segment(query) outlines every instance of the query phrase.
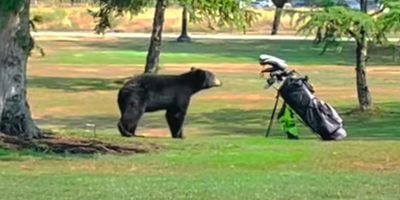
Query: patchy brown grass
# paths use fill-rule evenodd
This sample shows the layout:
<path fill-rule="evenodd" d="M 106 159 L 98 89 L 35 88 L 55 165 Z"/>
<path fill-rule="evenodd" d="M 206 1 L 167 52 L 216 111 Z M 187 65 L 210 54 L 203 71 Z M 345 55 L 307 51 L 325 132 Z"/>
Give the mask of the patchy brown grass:
<path fill-rule="evenodd" d="M 394 78 L 400 78 L 400 69 L 391 67 L 392 68 L 385 67 L 381 67 L 379 68 L 368 68 L 367 71 L 369 73 L 370 77 L 371 75 L 379 77 Z"/>
<path fill-rule="evenodd" d="M 352 162 L 352 164 L 354 168 L 354 170 L 376 171 L 385 172 L 385 171 L 390 172 L 399 171 L 400 169 L 400 161 L 398 160 L 396 161 L 388 161 L 377 163 L 368 162 L 364 161 L 360 161 Z"/>
<path fill-rule="evenodd" d="M 92 17 L 87 12 L 86 8 L 93 8 L 93 7 L 81 5 L 72 8 L 68 6 L 59 6 L 47 7 L 41 6 L 31 8 L 31 15 L 43 15 L 45 22 L 37 25 L 39 30 L 63 30 L 67 31 L 76 30 L 82 30 L 87 31 L 93 29 L 95 25 Z M 115 30 L 121 32 L 151 32 L 154 9 L 151 8 L 136 16 L 127 15 L 120 18 L 111 18 L 111 23 L 114 29 Z M 274 15 L 274 9 L 268 10 L 256 10 L 261 15 L 256 23 L 248 29 L 248 33 L 270 33 Z M 169 33 L 179 33 L 181 29 L 181 8 L 171 7 L 167 9 L 164 24 L 164 32 Z M 242 34 L 242 32 L 232 27 L 224 27 L 214 30 L 209 29 L 206 21 L 195 24 L 189 23 L 189 32 L 206 33 L 211 33 L 226 32 Z M 298 14 L 290 14 L 288 12 L 282 17 L 281 21 L 280 34 L 286 35 L 290 34 L 294 34 L 295 28 L 295 22 L 298 18 Z"/>
<path fill-rule="evenodd" d="M 198 99 L 209 100 L 259 100 L 266 99 L 270 100 L 274 99 L 274 97 L 261 94 L 240 94 L 224 93 L 220 93 L 217 95 L 203 95 L 198 97 Z"/>
<path fill-rule="evenodd" d="M 28 72 L 28 99 L 31 104 L 32 112 L 39 125 L 57 132 L 59 130 L 76 130 L 87 131 L 86 123 L 96 124 L 98 130 L 113 136 L 118 135 L 115 125 L 119 117 L 119 113 L 116 101 L 116 97 L 120 84 L 116 84 L 115 81 L 142 72 L 142 65 L 103 65 L 43 64 L 31 62 Z M 272 109 L 275 99 L 275 93 L 273 89 L 267 91 L 262 89 L 265 80 L 259 77 L 258 72 L 260 68 L 257 64 L 234 64 L 224 63 L 220 64 L 200 63 L 194 67 L 208 69 L 216 73 L 226 84 L 221 88 L 212 89 L 195 95 L 188 115 L 197 117 L 203 115 L 199 113 L 206 112 L 208 116 L 215 111 L 227 109 L 249 110 Z M 357 99 L 354 84 L 354 68 L 349 66 L 336 66 L 332 65 L 310 66 L 291 65 L 290 68 L 298 71 L 302 74 L 308 74 L 316 90 L 316 96 L 334 106 L 341 105 L 357 105 Z M 397 99 L 400 90 L 383 77 L 375 76 L 374 72 L 381 73 L 392 73 L 382 69 L 390 69 L 390 67 L 378 66 L 380 67 L 369 67 L 370 87 L 374 101 L 386 101 L 393 98 Z M 160 112 L 153 115 L 145 115 L 138 128 L 138 136 L 169 138 L 170 134 L 164 118 L 164 113 Z M 189 70 L 189 64 L 165 64 L 162 69 L 162 74 L 177 74 Z M 190 121 L 185 122 L 185 132 L 192 136 L 209 134 L 201 125 Z"/>
<path fill-rule="evenodd" d="M 167 138 L 171 137 L 168 128 L 150 128 L 146 129 L 142 135 L 143 137 L 160 138 Z"/>
<path fill-rule="evenodd" d="M 142 65 L 134 65 L 136 64 L 128 65 L 104 65 L 100 68 L 96 65 L 76 65 L 60 64 L 56 65 L 50 64 L 40 64 L 40 68 L 37 64 L 31 64 L 29 70 L 29 75 L 52 76 L 63 74 L 63 76 L 83 76 L 87 77 L 89 72 L 96 76 L 107 77 L 112 77 L 119 76 L 124 77 L 128 74 L 143 73 Z M 182 64 L 164 64 L 162 71 L 169 73 L 178 73 L 186 71 L 192 66 L 212 71 L 218 73 L 252 73 L 258 76 L 258 72 L 261 68 L 256 64 L 207 64 L 198 63 L 194 65 Z M 290 68 L 301 72 L 316 72 L 318 73 L 322 71 L 349 72 L 355 71 L 347 66 L 323 65 L 310 67 L 298 65 L 291 65 Z M 379 70 L 381 67 L 369 67 L 369 71 L 374 69 Z M 379 72 L 383 74 L 387 72 Z"/>

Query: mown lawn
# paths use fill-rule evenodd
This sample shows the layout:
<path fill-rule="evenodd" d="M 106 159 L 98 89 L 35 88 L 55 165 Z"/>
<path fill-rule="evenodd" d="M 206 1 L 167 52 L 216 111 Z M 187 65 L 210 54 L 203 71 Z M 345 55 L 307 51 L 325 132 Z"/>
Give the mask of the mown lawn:
<path fill-rule="evenodd" d="M 184 199 L 213 200 L 280 199 L 317 200 L 321 199 L 396 200 L 400 195 L 400 127 L 398 123 L 400 118 L 400 74 L 400 69 L 394 66 L 388 67 L 383 65 L 396 64 L 388 61 L 369 68 L 368 79 L 375 104 L 381 109 L 376 115 L 345 115 L 344 113 L 357 105 L 354 74 L 354 66 L 334 66 L 341 60 L 344 64 L 351 62 L 351 55 L 331 52 L 324 56 L 317 56 L 319 49 L 297 42 L 267 41 L 266 44 L 237 41 L 222 45 L 215 42 L 190 44 L 165 43 L 163 55 L 171 55 L 162 58 L 163 66 L 162 73 L 179 73 L 189 69 L 190 59 L 198 66 L 212 70 L 223 80 L 224 86 L 199 93 L 193 98 L 184 130 L 186 140 L 170 140 L 163 112 L 145 115 L 137 132 L 149 138 L 121 138 L 114 127 L 119 117 L 116 102 L 116 93 L 120 86 L 114 83 L 115 79 L 142 72 L 145 53 L 131 53 L 145 51 L 145 41 L 129 41 L 92 41 L 79 43 L 66 41 L 39 41 L 50 52 L 46 58 L 33 58 L 29 67 L 28 95 L 34 117 L 41 128 L 52 129 L 63 134 L 87 137 L 94 137 L 85 123 L 94 123 L 97 127 L 96 138 L 115 143 L 135 141 L 160 145 L 162 150 L 147 154 L 124 156 L 101 155 L 85 156 L 59 155 L 44 155 L 28 151 L 16 152 L 0 150 L 0 183 L 1 199 L 58 200 L 74 199 L 90 200 L 105 199 L 110 200 L 133 199 L 143 200 Z M 257 56 L 262 50 L 289 60 L 291 67 L 308 76 L 316 88 L 317 96 L 337 108 L 342 115 L 349 137 L 342 142 L 320 142 L 300 123 L 301 141 L 287 141 L 276 123 L 269 138 L 264 137 L 274 100 L 274 90 L 262 90 L 264 80 L 258 75 Z M 98 51 L 115 52 L 99 56 Z M 290 52 L 289 48 L 296 48 L 297 52 Z M 209 54 L 215 54 L 215 58 L 208 58 Z M 352 52 L 349 47 L 342 52 Z M 84 55 L 80 59 L 75 55 Z"/>
<path fill-rule="evenodd" d="M 212 64 L 219 63 L 256 63 L 260 53 L 268 53 L 282 58 L 288 60 L 291 64 L 308 65 L 354 65 L 355 58 L 354 54 L 355 50 L 355 45 L 350 42 L 343 41 L 340 51 L 333 47 L 329 48 L 327 52 L 323 55 L 319 55 L 324 45 L 314 46 L 311 41 L 254 40 L 238 40 L 234 41 L 226 40 L 202 40 L 198 39 L 191 43 L 178 43 L 171 40 L 167 40 L 163 42 L 161 60 L 162 64 L 171 63 L 191 64 L 206 63 Z M 143 64 L 145 60 L 148 48 L 148 39 L 121 39 L 117 41 L 87 41 L 83 43 L 79 41 L 60 40 L 56 41 L 39 41 L 38 44 L 45 46 L 51 56 L 37 61 L 41 63 L 74 64 Z M 399 65 L 400 59 L 394 59 L 392 50 L 381 47 L 371 47 L 370 54 L 369 65 Z M 397 57 L 400 56 L 397 52 Z"/>

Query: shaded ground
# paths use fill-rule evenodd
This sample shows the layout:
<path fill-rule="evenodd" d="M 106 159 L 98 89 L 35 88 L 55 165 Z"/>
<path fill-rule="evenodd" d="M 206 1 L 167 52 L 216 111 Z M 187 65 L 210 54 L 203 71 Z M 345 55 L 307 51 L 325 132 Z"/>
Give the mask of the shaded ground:
<path fill-rule="evenodd" d="M 228 136 L 256 136 L 263 137 L 268 125 L 271 114 L 272 105 L 264 108 L 253 108 L 249 109 L 243 108 L 222 108 L 214 111 L 198 113 L 196 112 L 189 113 L 184 127 L 184 134 L 188 137 L 205 136 L 209 137 Z M 347 115 L 345 112 L 350 108 L 344 108 L 339 106 L 335 106 L 344 121 L 344 125 L 349 135 L 348 140 L 400 140 L 400 134 L 397 133 L 398 127 L 397 121 L 400 116 L 399 102 L 393 103 L 379 104 L 375 105 L 381 108 L 381 112 L 370 116 L 363 116 L 363 114 L 357 114 Z M 90 116 L 73 116 L 60 118 L 56 118 L 49 116 L 45 116 L 37 120 L 39 124 L 51 124 L 65 130 L 84 129 L 82 122 L 89 120 L 96 125 L 100 134 L 107 132 L 109 137 L 120 137 L 115 127 L 119 115 L 99 116 L 92 115 Z M 138 135 L 144 135 L 147 137 L 159 137 L 170 138 L 169 129 L 164 117 L 164 112 L 154 114 L 145 115 L 139 123 Z M 301 139 L 309 139 L 314 140 L 317 138 L 310 132 L 311 131 L 296 119 L 300 132 Z M 274 121 L 271 137 L 276 138 L 281 138 L 286 137 L 279 128 L 279 124 L 275 118 Z"/>
<path fill-rule="evenodd" d="M 354 66 L 355 60 L 354 52 L 355 48 L 354 42 L 349 42 L 345 41 L 341 42 L 342 50 L 338 53 L 334 47 L 329 47 L 325 54 L 320 55 L 323 45 L 313 46 L 312 41 L 297 40 L 290 41 L 282 40 L 207 40 L 199 39 L 189 43 L 178 43 L 169 39 L 164 39 L 162 44 L 163 52 L 160 56 L 162 65 L 177 63 L 190 65 L 194 64 L 207 63 L 211 64 L 220 63 L 253 63 L 257 65 L 259 53 L 267 53 L 282 58 L 288 61 L 289 65 L 297 64 L 306 66 L 325 65 L 337 65 Z M 146 58 L 149 43 L 148 39 L 129 39 L 119 38 L 114 41 L 106 39 L 97 38 L 90 41 L 83 41 L 74 37 L 75 40 L 37 41 L 47 52 L 48 57 L 31 59 L 34 62 L 44 64 L 97 64 L 101 66 L 109 64 L 121 64 L 129 66 L 143 66 Z M 400 62 L 399 53 L 395 53 L 389 48 L 373 46 L 371 45 L 369 49 L 369 55 L 368 66 L 398 66 Z"/>
<path fill-rule="evenodd" d="M 90 139 L 69 137 L 58 135 L 52 135 L 46 134 L 40 139 L 25 140 L 17 137 L 9 136 L 0 133 L 0 148 L 4 148 L 10 150 L 33 150 L 39 152 L 45 153 L 68 154 L 118 154 L 125 155 L 143 153 L 148 153 L 155 150 L 159 149 L 159 146 L 151 144 L 146 146 L 146 145 L 136 142 L 130 143 L 129 145 L 125 144 L 116 144 L 106 143 L 99 140 L 94 139 Z"/>
<path fill-rule="evenodd" d="M 87 130 L 86 123 L 96 124 L 97 130 L 102 134 L 111 137 L 119 136 L 116 129 L 116 124 L 119 117 L 115 99 L 120 85 L 114 82 L 120 78 L 136 74 L 142 72 L 142 65 L 98 65 L 46 64 L 32 63 L 29 72 L 28 83 L 34 117 L 40 125 L 50 125 L 51 129 L 68 130 L 72 133 Z M 263 135 L 266 129 L 276 93 L 272 90 L 261 90 L 265 80 L 258 75 L 259 67 L 255 64 L 241 64 L 219 63 L 212 64 L 200 63 L 193 66 L 211 70 L 224 82 L 224 87 L 208 90 L 195 95 L 189 109 L 188 117 L 185 123 L 184 132 L 188 137 L 199 135 L 216 136 L 226 135 L 248 136 Z M 395 67 L 381 66 L 368 67 L 368 78 L 374 102 L 385 111 L 378 115 L 370 117 L 356 116 L 343 116 L 346 124 L 351 131 L 349 137 L 355 139 L 369 139 L 390 140 L 399 138 L 395 131 L 397 125 L 395 121 L 399 115 L 395 113 L 388 113 L 392 110 L 397 110 L 400 101 L 398 97 L 400 80 L 396 78 L 400 69 Z M 355 79 L 354 68 L 347 66 L 323 65 L 314 66 L 300 65 L 291 65 L 290 68 L 308 75 L 316 90 L 316 95 L 321 99 L 331 104 L 342 113 L 350 110 L 358 104 L 354 85 Z M 168 128 L 163 111 L 153 114 L 146 114 L 139 123 L 138 134 L 148 137 L 170 137 Z M 166 74 L 178 74 L 189 70 L 190 65 L 184 64 L 164 64 L 161 73 Z M 301 125 L 302 138 L 316 139 L 305 126 Z M 284 137 L 276 123 L 273 128 L 273 137 Z M 371 125 L 366 128 L 366 123 Z"/>

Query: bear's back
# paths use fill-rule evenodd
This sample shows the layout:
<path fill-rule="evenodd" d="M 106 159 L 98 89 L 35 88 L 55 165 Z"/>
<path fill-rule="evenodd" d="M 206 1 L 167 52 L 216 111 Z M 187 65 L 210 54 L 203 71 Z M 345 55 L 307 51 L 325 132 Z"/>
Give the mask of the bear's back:
<path fill-rule="evenodd" d="M 126 83 L 124 87 L 120 91 L 120 98 L 125 99 L 129 98 L 132 99 L 139 99 L 144 98 L 146 102 L 146 112 L 151 112 L 177 106 L 176 103 L 181 99 L 189 99 L 192 94 L 193 89 L 190 83 L 191 80 L 184 76 L 180 75 L 162 75 L 146 74 L 142 74 L 134 77 Z M 125 97 L 123 97 L 125 93 Z"/>
<path fill-rule="evenodd" d="M 151 88 L 160 88 L 184 86 L 186 81 L 188 80 L 184 79 L 181 75 L 166 75 L 146 74 L 142 74 L 134 77 L 125 84 L 126 86 L 131 85 L 135 85 L 145 87 L 150 89 Z"/>

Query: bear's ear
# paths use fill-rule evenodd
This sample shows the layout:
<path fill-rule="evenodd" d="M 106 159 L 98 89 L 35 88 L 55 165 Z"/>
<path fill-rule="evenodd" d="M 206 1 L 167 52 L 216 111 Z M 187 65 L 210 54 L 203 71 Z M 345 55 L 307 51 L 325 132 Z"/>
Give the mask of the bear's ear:
<path fill-rule="evenodd" d="M 192 66 L 190 69 L 190 71 L 195 71 L 196 69 L 196 68 Z"/>

